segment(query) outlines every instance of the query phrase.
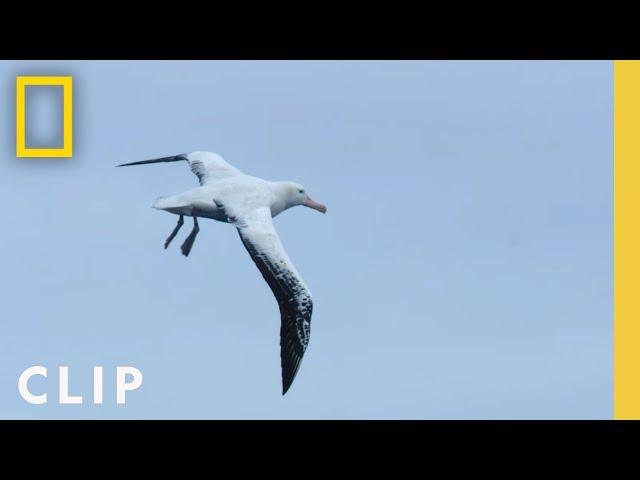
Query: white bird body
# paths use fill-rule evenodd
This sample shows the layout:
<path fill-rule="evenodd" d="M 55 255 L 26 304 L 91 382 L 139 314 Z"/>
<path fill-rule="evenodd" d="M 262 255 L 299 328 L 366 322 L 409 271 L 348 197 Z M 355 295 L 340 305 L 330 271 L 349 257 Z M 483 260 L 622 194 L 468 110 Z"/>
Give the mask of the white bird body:
<path fill-rule="evenodd" d="M 279 194 L 279 186 L 277 182 L 270 182 L 257 177 L 242 174 L 222 179 L 187 191 L 176 195 L 160 198 L 154 203 L 153 208 L 167 211 L 178 215 L 204 217 L 223 222 L 228 222 L 224 209 L 217 206 L 214 199 L 220 204 L 233 207 L 237 214 L 250 211 L 259 207 L 268 206 L 273 217 L 283 212 L 287 207 L 286 203 Z"/>
<path fill-rule="evenodd" d="M 181 216 L 179 222 L 165 242 L 167 248 L 183 224 L 183 216 L 191 216 L 194 220 L 194 228 L 181 247 L 183 254 L 188 257 L 199 230 L 197 218 L 202 217 L 234 224 L 244 245 L 277 299 L 281 314 L 281 356 L 283 395 L 288 390 L 296 375 L 309 340 L 313 303 L 310 291 L 288 257 L 273 225 L 272 218 L 293 206 L 304 205 L 324 213 L 327 207 L 312 200 L 301 185 L 291 182 L 272 182 L 245 174 L 229 164 L 219 155 L 209 152 L 195 152 L 188 154 L 130 163 L 119 166 L 178 161 L 187 161 L 200 182 L 200 186 L 177 195 L 159 198 L 152 207 Z"/>

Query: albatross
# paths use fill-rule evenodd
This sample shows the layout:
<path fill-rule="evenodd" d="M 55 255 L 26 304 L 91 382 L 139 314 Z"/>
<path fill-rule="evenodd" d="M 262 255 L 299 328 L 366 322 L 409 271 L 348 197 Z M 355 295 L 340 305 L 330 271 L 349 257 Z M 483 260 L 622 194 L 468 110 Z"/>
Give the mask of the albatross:
<path fill-rule="evenodd" d="M 288 391 L 298 371 L 310 338 L 310 326 L 313 304 L 311 293 L 289 258 L 273 225 L 272 218 L 292 207 L 302 205 L 326 214 L 326 206 L 311 199 L 302 185 L 288 181 L 271 182 L 245 174 L 225 161 L 220 155 L 210 152 L 194 152 L 172 156 L 123 164 L 117 167 L 168 162 L 186 161 L 199 180 L 200 186 L 177 195 L 159 198 L 152 207 L 180 216 L 177 224 L 166 240 L 163 247 L 168 247 L 184 223 L 184 216 L 193 217 L 193 228 L 180 248 L 184 256 L 188 256 L 199 232 L 198 218 L 207 218 L 231 224 L 235 226 L 246 249 L 272 291 L 278 303 L 281 316 L 280 336 L 282 380 L 282 395 Z"/>

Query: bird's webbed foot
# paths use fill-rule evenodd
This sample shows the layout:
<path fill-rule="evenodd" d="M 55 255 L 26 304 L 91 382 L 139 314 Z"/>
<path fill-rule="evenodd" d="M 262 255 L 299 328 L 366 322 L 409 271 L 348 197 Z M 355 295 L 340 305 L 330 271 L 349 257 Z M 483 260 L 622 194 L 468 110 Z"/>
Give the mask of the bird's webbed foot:
<path fill-rule="evenodd" d="M 164 246 L 166 250 L 170 244 L 177 234 L 180 229 L 184 223 L 184 220 L 183 215 L 180 215 L 179 219 L 176 226 L 166 240 Z"/>
<path fill-rule="evenodd" d="M 194 215 L 193 217 L 194 221 L 194 225 L 192 230 L 188 237 L 185 240 L 181 247 L 181 250 L 184 256 L 188 256 L 191 250 L 194 243 L 196 237 L 200 229 L 199 228 L 197 217 Z"/>

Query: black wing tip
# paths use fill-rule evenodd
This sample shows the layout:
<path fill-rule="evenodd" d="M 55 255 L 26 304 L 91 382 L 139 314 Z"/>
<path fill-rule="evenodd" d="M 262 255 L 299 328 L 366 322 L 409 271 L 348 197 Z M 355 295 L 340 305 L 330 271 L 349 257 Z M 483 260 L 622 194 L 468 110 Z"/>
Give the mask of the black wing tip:
<path fill-rule="evenodd" d="M 292 385 L 293 381 L 293 379 L 286 381 L 288 380 L 283 379 L 283 381 L 282 396 L 283 396 L 287 393 Z"/>
<path fill-rule="evenodd" d="M 294 362 L 294 365 L 290 365 L 282 364 L 282 394 L 283 396 L 288 392 L 292 385 L 298 373 L 302 357 L 298 357 Z"/>
<path fill-rule="evenodd" d="M 116 167 L 139 165 L 157 163 L 170 162 L 174 162 L 178 161 L 187 160 L 186 154 L 180 154 L 178 155 L 158 158 L 149 160 L 145 160 L 127 163 L 116 165 Z"/>

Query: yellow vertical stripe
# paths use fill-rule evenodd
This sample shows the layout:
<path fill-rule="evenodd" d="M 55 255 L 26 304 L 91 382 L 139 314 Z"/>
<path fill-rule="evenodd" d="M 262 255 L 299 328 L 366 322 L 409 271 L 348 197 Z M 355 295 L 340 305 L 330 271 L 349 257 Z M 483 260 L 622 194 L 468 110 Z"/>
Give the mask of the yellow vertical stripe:
<path fill-rule="evenodd" d="M 65 156 L 72 157 L 73 134 L 72 136 L 73 128 L 73 108 L 72 77 L 68 76 L 62 80 L 63 88 L 63 155 Z"/>
<path fill-rule="evenodd" d="M 17 77 L 16 82 L 16 156 L 19 157 L 24 156 L 25 152 L 25 97 L 25 88 L 24 79 L 20 77 Z"/>
<path fill-rule="evenodd" d="M 614 419 L 640 419 L 640 61 L 614 61 L 614 68 Z"/>

